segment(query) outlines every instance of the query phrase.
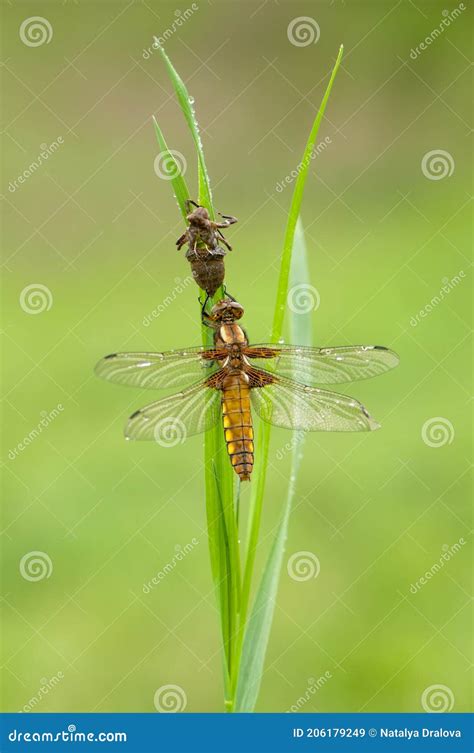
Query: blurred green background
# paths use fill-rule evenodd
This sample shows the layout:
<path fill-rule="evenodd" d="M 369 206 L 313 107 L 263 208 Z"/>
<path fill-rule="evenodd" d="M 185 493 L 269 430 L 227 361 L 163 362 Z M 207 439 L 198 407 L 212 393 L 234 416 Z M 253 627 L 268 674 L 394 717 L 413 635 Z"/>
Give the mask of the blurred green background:
<path fill-rule="evenodd" d="M 123 423 L 132 411 L 159 396 L 101 383 L 92 373 L 95 362 L 109 351 L 163 349 L 200 344 L 197 288 L 180 285 L 190 270 L 173 243 L 183 229 L 169 184 L 153 171 L 158 150 L 150 119 L 156 115 L 170 145 L 186 157 L 188 184 L 197 185 L 192 144 L 157 52 L 147 53 L 153 34 L 167 35 L 166 49 L 195 98 L 217 208 L 240 219 L 226 234 L 235 249 L 227 256 L 227 285 L 246 309 L 245 324 L 253 342 L 268 341 L 284 229 L 292 188 L 276 188 L 297 165 L 341 42 L 345 55 L 320 133 L 331 140 L 312 164 L 303 205 L 312 282 L 321 298 L 313 317 L 315 345 L 378 343 L 395 348 L 402 365 L 386 377 L 341 388 L 363 401 L 384 427 L 372 435 L 309 435 L 307 441 L 286 555 L 309 550 L 320 562 L 320 576 L 299 583 L 283 571 L 258 711 L 284 711 L 298 703 L 302 711 L 422 711 L 423 691 L 441 684 L 447 707 L 468 711 L 471 637 L 469 545 L 463 545 L 439 568 L 440 556 L 470 533 L 470 184 L 470 10 L 463 10 L 417 54 L 416 48 L 456 7 L 440 2 L 199 2 L 195 5 L 149 2 L 3 2 L 2 113 L 3 299 L 3 710 L 153 712 L 155 690 L 170 683 L 183 688 L 190 712 L 222 710 L 220 646 L 207 550 L 201 436 L 170 449 L 122 440 Z M 263 561 L 286 493 L 291 433 L 273 431 L 259 567 Z M 25 20 L 39 15 L 48 21 L 43 44 L 26 44 Z M 289 23 L 306 15 L 314 40 L 288 36 Z M 60 145 L 21 183 L 17 179 L 53 141 Z M 169 563 L 176 566 L 146 594 L 143 587 Z M 29 570 L 28 555 L 39 550 L 45 570 Z M 438 302 L 425 308 L 455 274 L 461 277 Z M 174 555 L 195 539 L 197 543 L 179 563 Z M 435 168 L 428 153 L 444 150 Z M 244 515 L 249 499 L 248 486 L 241 497 Z M 413 585 L 429 570 L 431 575 L 420 588 Z M 307 690 L 326 673 L 317 693 Z"/>

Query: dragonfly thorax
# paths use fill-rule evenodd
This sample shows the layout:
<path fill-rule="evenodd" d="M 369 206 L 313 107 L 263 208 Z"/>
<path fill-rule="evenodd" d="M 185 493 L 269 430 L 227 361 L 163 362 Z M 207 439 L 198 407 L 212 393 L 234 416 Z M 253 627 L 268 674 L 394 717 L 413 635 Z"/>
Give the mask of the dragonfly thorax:
<path fill-rule="evenodd" d="M 225 348 L 229 350 L 229 354 L 240 354 L 241 348 L 247 346 L 248 342 L 244 330 L 237 324 L 233 323 L 231 324 L 222 324 L 218 329 L 215 336 L 215 341 L 216 347 Z"/>

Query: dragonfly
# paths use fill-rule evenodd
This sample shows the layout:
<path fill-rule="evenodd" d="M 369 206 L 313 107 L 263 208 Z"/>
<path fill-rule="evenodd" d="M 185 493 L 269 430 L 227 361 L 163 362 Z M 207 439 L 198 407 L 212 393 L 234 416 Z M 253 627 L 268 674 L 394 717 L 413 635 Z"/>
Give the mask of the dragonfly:
<path fill-rule="evenodd" d="M 130 417 L 125 429 L 125 438 L 133 440 L 153 440 L 166 447 L 181 442 L 189 436 L 211 429 L 221 420 L 228 454 L 233 468 L 242 481 L 250 479 L 254 463 L 253 412 L 266 422 L 293 430 L 346 432 L 353 431 L 371 431 L 381 427 L 355 398 L 316 386 L 323 384 L 330 385 L 361 380 L 379 375 L 397 366 L 399 362 L 397 354 L 386 347 L 369 345 L 318 348 L 278 343 L 250 345 L 245 331 L 238 322 L 244 314 L 244 308 L 235 300 L 226 298 L 215 304 L 205 316 L 207 325 L 213 328 L 214 348 L 196 347 L 165 352 L 117 353 L 106 356 L 96 365 L 96 375 L 110 382 L 148 389 L 186 388 L 135 411 Z"/>

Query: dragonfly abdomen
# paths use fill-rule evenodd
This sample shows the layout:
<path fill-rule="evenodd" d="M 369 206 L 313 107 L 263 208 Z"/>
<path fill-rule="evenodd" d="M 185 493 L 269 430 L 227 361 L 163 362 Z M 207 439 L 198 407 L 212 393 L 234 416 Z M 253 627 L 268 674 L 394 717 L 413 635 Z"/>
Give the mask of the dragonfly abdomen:
<path fill-rule="evenodd" d="M 250 404 L 250 391 L 247 379 L 244 373 L 228 374 L 224 379 L 222 389 L 222 408 L 224 432 L 228 452 L 233 468 L 242 480 L 249 480 L 253 467 L 254 446 L 253 441 L 254 437 Z"/>

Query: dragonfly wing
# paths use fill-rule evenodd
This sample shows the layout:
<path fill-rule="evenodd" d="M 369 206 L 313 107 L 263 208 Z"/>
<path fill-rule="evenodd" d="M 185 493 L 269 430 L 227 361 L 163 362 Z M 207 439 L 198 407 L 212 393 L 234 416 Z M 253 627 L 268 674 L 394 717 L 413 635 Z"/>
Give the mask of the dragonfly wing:
<path fill-rule="evenodd" d="M 251 388 L 251 399 L 254 409 L 263 420 L 278 426 L 295 430 L 316 431 L 370 431 L 379 428 L 379 424 L 371 418 L 364 406 L 353 398 L 333 392 L 304 385 L 266 372 L 267 386 Z M 254 371 L 266 374 L 263 370 L 258 369 Z M 251 382 L 257 382 L 251 375 Z M 260 384 L 264 379 L 260 378 Z"/>
<path fill-rule="evenodd" d="M 126 438 L 136 440 L 153 440 L 164 446 L 173 446 L 184 441 L 187 437 L 205 431 L 215 425 L 220 415 L 219 411 L 221 396 L 220 390 L 208 387 L 203 381 L 183 391 L 162 399 L 136 411 L 129 419 L 125 431 Z"/>
<path fill-rule="evenodd" d="M 298 380 L 311 386 L 319 384 L 335 384 L 361 380 L 377 376 L 397 366 L 399 362 L 398 355 L 386 347 L 365 345 L 359 346 L 344 346 L 329 348 L 319 348 L 278 344 L 265 344 L 248 347 L 245 354 L 249 358 L 263 359 L 258 363 L 262 365 L 274 364 L 275 373 L 287 377 L 297 376 Z"/>
<path fill-rule="evenodd" d="M 154 389 L 185 386 L 197 379 L 209 376 L 218 368 L 217 362 L 211 358 L 219 352 L 199 347 L 159 353 L 136 352 L 111 354 L 100 360 L 96 366 L 95 373 L 102 378 L 115 383 L 137 387 Z"/>

